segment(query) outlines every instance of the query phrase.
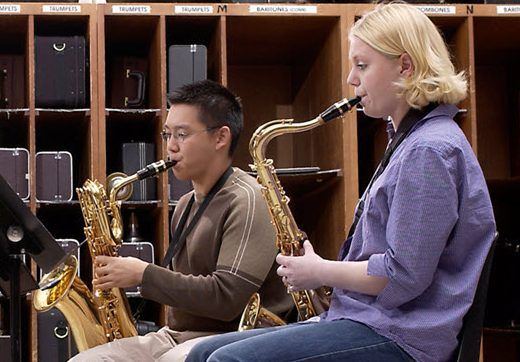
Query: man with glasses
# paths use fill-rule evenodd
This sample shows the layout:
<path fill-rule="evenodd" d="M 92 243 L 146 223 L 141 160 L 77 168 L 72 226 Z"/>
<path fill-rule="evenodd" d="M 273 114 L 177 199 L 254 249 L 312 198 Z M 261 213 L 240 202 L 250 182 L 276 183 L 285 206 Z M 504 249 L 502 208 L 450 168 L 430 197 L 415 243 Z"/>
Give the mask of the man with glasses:
<path fill-rule="evenodd" d="M 233 153 L 243 126 L 242 108 L 238 99 L 226 88 L 212 81 L 201 81 L 181 88 L 169 97 L 171 107 L 161 135 L 166 143 L 169 158 L 177 162 L 172 170 L 178 179 L 192 181 L 193 191 L 183 196 L 176 207 L 172 220 L 172 242 L 163 262 L 166 267 L 150 264 L 132 257 L 96 257 L 94 288 L 132 287 L 140 284 L 142 297 L 169 306 L 168 326 L 146 335 L 121 339 L 91 349 L 76 356 L 73 361 L 143 361 L 147 360 L 166 361 L 183 360 L 196 341 L 213 334 L 236 330 L 243 310 L 252 294 L 258 291 L 262 297 L 262 305 L 282 317 L 293 305 L 277 273 L 274 261 L 277 254 L 274 229 L 270 222 L 268 211 L 256 180 L 240 169 L 231 167 Z"/>

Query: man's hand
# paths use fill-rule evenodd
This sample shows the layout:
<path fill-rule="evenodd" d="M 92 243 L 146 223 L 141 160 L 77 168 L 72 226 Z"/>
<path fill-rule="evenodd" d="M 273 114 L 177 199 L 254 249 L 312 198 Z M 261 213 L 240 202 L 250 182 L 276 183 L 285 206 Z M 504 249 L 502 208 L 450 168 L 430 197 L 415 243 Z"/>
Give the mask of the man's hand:
<path fill-rule="evenodd" d="M 324 260 L 320 256 L 315 253 L 311 244 L 307 239 L 303 244 L 304 252 L 304 256 L 285 256 L 279 253 L 275 260 L 281 265 L 277 270 L 277 273 L 288 287 L 288 291 L 290 292 L 308 289 L 315 289 L 323 285 L 321 278 L 321 268 L 320 266 Z"/>
<path fill-rule="evenodd" d="M 94 278 L 92 282 L 94 288 L 102 289 L 131 287 L 142 284 L 142 282 L 144 271 L 148 265 L 148 263 L 133 257 L 119 257 L 99 256 L 95 258 L 94 269 Z"/>

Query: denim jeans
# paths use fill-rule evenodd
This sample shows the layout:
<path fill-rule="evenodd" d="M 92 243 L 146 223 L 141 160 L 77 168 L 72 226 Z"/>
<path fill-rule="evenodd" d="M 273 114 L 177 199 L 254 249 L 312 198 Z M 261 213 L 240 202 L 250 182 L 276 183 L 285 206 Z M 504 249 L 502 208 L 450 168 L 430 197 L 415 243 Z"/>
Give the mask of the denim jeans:
<path fill-rule="evenodd" d="M 366 361 L 374 362 L 413 361 L 411 357 L 392 341 L 378 334 L 368 327 L 360 323 L 349 320 L 338 320 L 336 321 L 325 321 L 310 323 L 300 323 L 284 326 L 229 333 L 209 338 L 197 344 L 193 347 L 186 360 L 187 362 L 202 361 L 215 362 L 220 361 L 224 362 L 239 361 L 245 362 L 262 361 L 269 362 L 278 361 L 353 361 L 357 362 Z"/>

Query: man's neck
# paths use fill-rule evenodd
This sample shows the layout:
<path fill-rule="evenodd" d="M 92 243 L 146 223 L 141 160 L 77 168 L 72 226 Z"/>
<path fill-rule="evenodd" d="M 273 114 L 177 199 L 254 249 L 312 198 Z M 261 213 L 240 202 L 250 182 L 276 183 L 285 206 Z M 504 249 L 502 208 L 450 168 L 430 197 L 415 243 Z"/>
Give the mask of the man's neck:
<path fill-rule="evenodd" d="M 214 162 L 207 171 L 206 173 L 199 178 L 192 180 L 192 182 L 195 193 L 196 200 L 199 201 L 203 200 L 213 187 L 218 180 L 231 165 L 231 159 L 227 159 L 220 162 Z"/>

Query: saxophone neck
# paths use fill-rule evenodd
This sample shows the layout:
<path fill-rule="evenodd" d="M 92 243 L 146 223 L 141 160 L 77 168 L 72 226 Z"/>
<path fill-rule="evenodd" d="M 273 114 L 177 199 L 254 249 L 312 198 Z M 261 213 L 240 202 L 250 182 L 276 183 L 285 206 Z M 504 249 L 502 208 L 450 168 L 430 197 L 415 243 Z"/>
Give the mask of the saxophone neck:
<path fill-rule="evenodd" d="M 307 121 L 300 122 L 296 122 L 292 119 L 281 119 L 268 122 L 258 127 L 251 137 L 249 145 L 249 150 L 253 160 L 258 160 L 264 158 L 266 148 L 270 141 L 278 136 L 285 134 L 303 132 L 314 128 L 324 123 L 323 119 L 319 116 L 315 118 Z"/>
<path fill-rule="evenodd" d="M 300 122 L 296 122 L 292 119 L 281 119 L 268 122 L 260 126 L 253 134 L 249 144 L 249 151 L 254 160 L 263 159 L 265 154 L 265 150 L 269 142 L 277 136 L 289 133 L 298 133 L 310 130 L 327 122 L 339 117 L 352 110 L 362 99 L 358 97 L 349 99 L 345 98 L 335 103 L 321 113 L 316 117 L 307 121 Z"/>

